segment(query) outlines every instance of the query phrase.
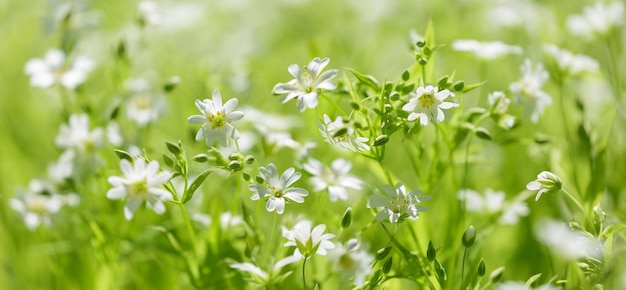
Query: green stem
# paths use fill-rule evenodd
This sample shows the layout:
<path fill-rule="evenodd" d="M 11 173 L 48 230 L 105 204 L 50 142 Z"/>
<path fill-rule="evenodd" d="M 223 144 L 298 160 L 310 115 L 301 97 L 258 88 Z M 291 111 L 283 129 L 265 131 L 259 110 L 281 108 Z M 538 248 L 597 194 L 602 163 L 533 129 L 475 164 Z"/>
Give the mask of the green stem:
<path fill-rule="evenodd" d="M 271 233 L 270 238 L 267 242 L 266 245 L 266 249 L 262 260 L 264 263 L 267 259 L 267 255 L 268 257 L 269 250 L 273 245 L 273 241 L 275 233 L 275 231 L 277 223 L 278 218 L 277 220 L 278 213 L 274 212 L 274 219 Z"/>
<path fill-rule="evenodd" d="M 198 257 L 198 249 L 196 243 L 196 236 L 194 231 L 192 225 L 191 221 L 185 207 L 183 203 L 179 201 L 179 207 L 180 207 L 183 218 L 185 221 L 186 227 L 191 240 L 192 249 L 195 256 L 196 257 Z"/>
<path fill-rule="evenodd" d="M 576 205 L 583 215 L 584 215 L 587 213 L 582 205 L 573 195 L 563 188 L 561 188 L 561 191 L 564 192 L 567 197 Z"/>
<path fill-rule="evenodd" d="M 464 270 L 466 257 L 467 251 L 467 246 L 466 248 L 465 246 L 464 251 L 462 262 L 461 280 L 461 284 L 460 289 L 463 289 L 464 283 Z"/>
<path fill-rule="evenodd" d="M 303 289 L 307 289 L 306 284 L 306 278 L 305 269 L 307 258 L 308 257 L 304 257 L 302 271 L 302 275 Z"/>

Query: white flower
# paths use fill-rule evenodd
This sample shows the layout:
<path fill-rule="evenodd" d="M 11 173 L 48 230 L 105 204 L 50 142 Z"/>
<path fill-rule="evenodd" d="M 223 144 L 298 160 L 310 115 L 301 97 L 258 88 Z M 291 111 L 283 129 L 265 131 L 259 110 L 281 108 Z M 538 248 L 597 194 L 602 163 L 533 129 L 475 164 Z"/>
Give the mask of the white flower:
<path fill-rule="evenodd" d="M 318 126 L 322 135 L 326 141 L 332 144 L 337 144 L 343 148 L 350 150 L 354 152 L 370 150 L 370 147 L 364 142 L 368 142 L 368 138 L 356 136 L 354 128 L 348 123 L 344 122 L 343 118 L 339 115 L 333 122 L 325 113 L 323 117 L 324 124 L 318 123 Z"/>
<path fill-rule="evenodd" d="M 303 220 L 295 224 L 296 225 L 291 230 L 283 232 L 283 236 L 289 241 L 284 244 L 284 246 L 296 246 L 293 256 L 304 258 L 311 257 L 316 254 L 321 255 L 326 255 L 328 249 L 332 249 L 336 246 L 329 240 L 336 236 L 333 234 L 323 234 L 327 226 L 323 224 L 317 225 L 311 232 L 311 221 Z"/>
<path fill-rule="evenodd" d="M 51 222 L 51 216 L 59 211 L 63 205 L 63 199 L 55 192 L 49 192 L 50 187 L 42 181 L 38 180 L 32 180 L 29 184 L 29 188 L 23 191 L 19 190 L 18 197 L 9 199 L 9 205 L 23 216 L 24 221 L 28 229 L 34 230 L 41 225 L 50 226 Z"/>
<path fill-rule="evenodd" d="M 527 216 L 530 211 L 526 203 L 518 201 L 514 201 L 508 204 L 505 203 L 505 193 L 500 191 L 495 191 L 491 189 L 486 189 L 483 195 L 473 190 L 466 189 L 459 191 L 458 196 L 459 200 L 465 200 L 467 211 L 471 212 L 482 213 L 486 212 L 492 214 L 502 211 L 499 222 L 506 225 L 512 225 L 517 224 L 520 216 Z"/>
<path fill-rule="evenodd" d="M 486 42 L 482 42 L 475 40 L 457 40 L 452 43 L 452 48 L 457 51 L 472 52 L 477 58 L 488 60 L 492 60 L 507 54 L 522 54 L 523 51 L 521 47 L 517 46 L 508 45 L 500 41 Z"/>
<path fill-rule="evenodd" d="M 497 91 L 488 94 L 488 101 L 491 108 L 490 112 L 492 116 L 501 128 L 509 129 L 513 127 L 515 123 L 515 117 L 511 115 L 507 114 L 508 107 L 511 101 L 506 96 L 503 92 Z"/>
<path fill-rule="evenodd" d="M 124 209 L 124 215 L 127 220 L 131 220 L 137 208 L 146 201 L 149 208 L 158 214 L 163 214 L 166 209 L 163 201 L 167 201 L 173 198 L 172 194 L 168 191 L 159 187 L 169 181 L 172 176 L 170 172 L 165 171 L 159 172 L 159 164 L 157 160 L 150 161 L 147 165 L 143 158 L 135 159 L 133 165 L 127 160 L 123 158 L 120 162 L 120 167 L 125 177 L 117 176 L 110 176 L 107 181 L 114 187 L 107 191 L 107 198 L 112 199 L 122 199 L 128 197 Z"/>
<path fill-rule="evenodd" d="M 584 7 L 583 14 L 569 16 L 567 20 L 567 26 L 571 33 L 575 35 L 580 36 L 586 39 L 591 39 L 596 35 L 601 36 L 605 35 L 613 28 L 622 25 L 624 21 L 624 4 L 618 0 L 610 4 L 606 4 L 601 2 L 594 3 L 596 5 Z"/>
<path fill-rule="evenodd" d="M 128 118 L 136 123 L 141 127 L 143 127 L 157 120 L 165 108 L 165 104 L 163 98 L 151 92 L 148 84 L 145 79 L 132 79 L 127 82 L 128 89 L 130 94 L 126 108 L 126 114 Z"/>
<path fill-rule="evenodd" d="M 562 185 L 560 178 L 555 174 L 551 172 L 547 171 L 543 171 L 537 175 L 537 179 L 528 183 L 526 187 L 529 190 L 534 191 L 538 191 L 535 200 L 536 202 L 540 198 L 542 194 L 548 192 L 557 191 L 561 189 Z"/>
<path fill-rule="evenodd" d="M 350 188 L 358 190 L 361 189 L 362 180 L 347 174 L 353 165 L 351 163 L 343 159 L 337 159 L 331 163 L 330 168 L 326 167 L 318 160 L 311 158 L 303 165 L 303 169 L 313 175 L 310 179 L 314 191 L 328 190 L 330 200 L 334 202 L 339 199 L 347 201 L 348 195 L 346 188 Z"/>
<path fill-rule="evenodd" d="M 142 1 L 138 4 L 139 20 L 140 24 L 145 25 L 157 25 L 162 22 L 158 4 L 152 1 Z"/>
<path fill-rule="evenodd" d="M 64 149 L 71 149 L 80 154 L 86 154 L 94 152 L 95 149 L 104 147 L 103 129 L 98 127 L 93 129 L 91 132 L 89 129 L 89 117 L 85 113 L 80 115 L 71 115 L 68 124 L 61 124 L 60 131 L 55 140 L 56 145 Z"/>
<path fill-rule="evenodd" d="M 222 230 L 225 230 L 231 227 L 234 227 L 238 225 L 243 224 L 243 219 L 241 215 L 233 215 L 233 214 L 229 212 L 225 212 L 220 215 L 220 226 Z"/>
<path fill-rule="evenodd" d="M 235 139 L 239 139 L 240 135 L 238 131 L 230 123 L 242 119 L 244 115 L 241 111 L 233 111 L 239 101 L 236 98 L 230 99 L 222 106 L 222 99 L 219 90 L 213 90 L 212 100 L 206 99 L 204 101 L 196 100 L 196 106 L 203 115 L 193 115 L 188 118 L 188 122 L 192 124 L 202 124 L 202 128 L 198 132 L 195 138 L 197 142 L 205 138 L 207 146 L 212 146 L 216 139 L 223 145 L 228 145 L 230 138 Z"/>
<path fill-rule="evenodd" d="M 76 58 L 70 67 L 66 62 L 65 55 L 62 51 L 53 49 L 48 51 L 43 59 L 36 58 L 28 61 L 25 66 L 24 72 L 30 76 L 30 85 L 37 87 L 49 87 L 58 82 L 63 86 L 69 89 L 73 89 L 77 86 L 85 81 L 89 72 L 93 69 L 95 63 L 86 57 L 81 55 Z"/>
<path fill-rule="evenodd" d="M 345 247 L 341 244 L 337 244 L 336 248 L 330 251 L 329 257 L 333 262 L 335 268 L 341 275 L 345 279 L 353 279 L 354 286 L 359 287 L 363 285 L 365 281 L 365 277 L 370 273 L 372 268 L 370 264 L 374 261 L 374 257 L 361 248 L 358 239 L 351 239 L 346 243 Z"/>
<path fill-rule="evenodd" d="M 495 287 L 496 290 L 528 290 L 529 288 L 526 284 L 525 282 L 517 281 L 505 281 L 507 282 L 498 283 Z M 536 287 L 531 288 L 533 289 L 538 290 L 562 290 L 562 287 L 559 287 L 548 284 L 544 284 Z"/>
<path fill-rule="evenodd" d="M 444 113 L 441 109 L 450 109 L 457 106 L 457 104 L 450 102 L 444 102 L 445 99 L 453 94 L 448 90 L 438 91 L 438 88 L 430 85 L 424 87 L 419 87 L 416 91 L 411 93 L 412 98 L 401 109 L 410 113 L 407 119 L 409 121 L 413 121 L 419 118 L 421 126 L 426 126 L 429 122 L 429 120 L 436 123 L 443 121 L 445 117 Z"/>
<path fill-rule="evenodd" d="M 526 59 L 521 67 L 522 76 L 521 80 L 510 84 L 509 88 L 516 97 L 516 102 L 523 102 L 525 105 L 525 114 L 530 117 L 530 118 L 533 123 L 537 123 L 546 106 L 552 105 L 552 98 L 541 89 L 550 76 L 541 63 L 537 64 L 534 69 L 530 60 Z"/>
<path fill-rule="evenodd" d="M 235 269 L 252 274 L 256 280 L 258 282 L 263 285 L 268 285 L 273 283 L 277 280 L 281 280 L 284 276 L 292 274 L 289 272 L 284 275 L 278 276 L 282 268 L 289 264 L 299 261 L 301 257 L 291 255 L 278 261 L 272 266 L 272 270 L 269 273 L 263 270 L 254 264 L 246 262 L 242 263 L 233 263 L 228 265 L 232 268 Z"/>
<path fill-rule="evenodd" d="M 267 185 L 257 184 L 253 184 L 249 185 L 249 189 L 256 193 L 250 198 L 253 200 L 257 200 L 268 197 L 266 207 L 267 211 L 271 212 L 275 210 L 279 214 L 284 213 L 285 203 L 288 202 L 304 203 L 304 197 L 308 195 L 307 191 L 301 188 L 290 188 L 289 186 L 299 180 L 301 176 L 293 167 L 286 170 L 279 178 L 277 170 L 274 164 L 270 163 L 267 167 L 260 167 L 259 172 L 261 176 L 265 181 Z"/>
<path fill-rule="evenodd" d="M 405 185 L 398 183 L 395 188 L 387 184 L 383 186 L 384 191 L 386 192 L 387 196 L 375 195 L 370 196 L 367 206 L 369 208 L 377 208 L 382 207 L 383 209 L 377 214 L 376 218 L 379 222 L 388 219 L 392 223 L 402 222 L 407 217 L 413 220 L 419 218 L 419 212 L 426 212 L 428 208 L 415 204 L 430 199 L 430 196 L 426 196 L 418 197 L 422 194 L 420 190 L 416 190 L 406 193 Z"/>
<path fill-rule="evenodd" d="M 65 183 L 66 179 L 70 179 L 74 173 L 76 154 L 73 150 L 67 150 L 62 153 L 57 162 L 53 163 L 48 166 L 48 176 L 51 182 L 56 184 L 60 184 Z"/>
<path fill-rule="evenodd" d="M 602 243 L 588 233 L 573 230 L 563 222 L 551 220 L 544 220 L 537 225 L 535 233 L 538 239 L 559 256 L 564 259 L 571 260 L 582 258 L 591 257 L 597 259 L 602 258 Z"/>
<path fill-rule="evenodd" d="M 587 56 L 579 54 L 573 54 L 571 51 L 563 50 L 554 45 L 544 45 L 544 51 L 552 57 L 555 61 L 557 65 L 560 72 L 569 75 L 574 75 L 585 72 L 596 72 L 599 70 L 599 66 L 598 62 L 591 58 Z"/>
<path fill-rule="evenodd" d="M 112 121 L 107 125 L 106 129 L 106 133 L 107 139 L 112 145 L 116 146 L 121 146 L 123 142 L 123 137 L 121 131 L 121 129 L 118 123 L 114 121 Z"/>
<path fill-rule="evenodd" d="M 278 83 L 273 90 L 273 94 L 288 94 L 281 98 L 281 102 L 285 103 L 295 98 L 297 99 L 297 107 L 300 112 L 304 112 L 307 108 L 315 108 L 318 104 L 318 90 L 322 89 L 329 90 L 334 90 L 337 86 L 330 81 L 337 73 L 337 70 L 329 70 L 323 73 L 320 73 L 329 62 L 328 58 L 321 59 L 316 56 L 302 71 L 298 65 L 294 64 L 289 66 L 288 70 L 294 79 L 286 83 Z"/>

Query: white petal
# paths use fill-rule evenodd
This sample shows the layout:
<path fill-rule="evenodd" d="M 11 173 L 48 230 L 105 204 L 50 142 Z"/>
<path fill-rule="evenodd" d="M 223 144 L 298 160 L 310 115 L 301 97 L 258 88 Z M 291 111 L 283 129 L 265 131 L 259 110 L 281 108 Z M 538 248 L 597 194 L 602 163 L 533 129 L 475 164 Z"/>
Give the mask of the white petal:
<path fill-rule="evenodd" d="M 126 190 L 122 187 L 115 187 L 108 190 L 106 196 L 110 199 L 121 199 L 125 197 L 127 193 L 126 194 Z"/>

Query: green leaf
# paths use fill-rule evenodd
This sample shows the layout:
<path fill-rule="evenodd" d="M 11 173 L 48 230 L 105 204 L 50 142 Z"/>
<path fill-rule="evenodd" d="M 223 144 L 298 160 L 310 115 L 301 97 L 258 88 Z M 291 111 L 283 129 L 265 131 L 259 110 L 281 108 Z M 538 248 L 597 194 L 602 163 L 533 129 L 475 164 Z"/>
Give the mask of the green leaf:
<path fill-rule="evenodd" d="M 181 147 L 180 149 L 179 145 L 169 141 L 165 141 L 166 146 L 168 150 L 169 151 L 176 156 L 179 156 L 182 152 Z"/>
<path fill-rule="evenodd" d="M 475 89 L 478 88 L 486 83 L 486 81 L 484 81 L 482 82 L 473 84 L 465 85 L 464 86 L 462 90 L 463 93 L 466 93 Z"/>
<path fill-rule="evenodd" d="M 477 129 L 476 127 L 475 135 L 480 138 L 486 140 L 492 140 L 492 137 L 488 130 L 482 127 L 478 127 Z"/>
<path fill-rule="evenodd" d="M 216 170 L 216 168 L 209 168 L 204 171 L 198 175 L 198 176 L 184 193 L 181 201 L 183 204 L 189 201 L 192 197 L 195 192 L 202 184 L 209 174 Z"/>
<path fill-rule="evenodd" d="M 120 160 L 125 159 L 131 162 L 133 162 L 133 159 L 131 155 L 127 152 L 123 150 L 115 149 L 114 151 L 116 155 L 117 155 Z"/>
<path fill-rule="evenodd" d="M 538 280 L 542 275 L 542 273 L 538 273 L 530 277 L 525 283 L 526 287 L 531 287 L 533 288 L 537 286 L 537 282 Z"/>
<path fill-rule="evenodd" d="M 369 75 L 365 75 L 358 72 L 357 71 L 350 68 L 347 68 L 360 82 L 369 87 L 375 91 L 380 91 L 380 86 L 375 78 Z"/>

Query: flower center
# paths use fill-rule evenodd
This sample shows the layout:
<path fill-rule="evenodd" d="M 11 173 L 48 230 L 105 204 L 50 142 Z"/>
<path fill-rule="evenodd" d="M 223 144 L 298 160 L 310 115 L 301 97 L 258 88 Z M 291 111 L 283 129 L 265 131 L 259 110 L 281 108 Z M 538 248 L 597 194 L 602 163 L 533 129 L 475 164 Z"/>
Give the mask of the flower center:
<path fill-rule="evenodd" d="M 355 264 L 355 260 L 347 253 L 343 253 L 339 258 L 338 263 L 341 268 L 344 269 L 348 270 L 353 268 Z"/>
<path fill-rule="evenodd" d="M 393 196 L 390 200 L 391 206 L 391 210 L 396 213 L 402 213 L 409 206 L 409 202 L 406 198 L 398 196 L 394 197 Z"/>
<path fill-rule="evenodd" d="M 309 73 L 305 70 L 302 75 L 300 79 L 300 84 L 302 88 L 303 91 L 307 93 L 311 93 L 315 88 L 313 85 L 314 82 L 313 79 Z"/>
<path fill-rule="evenodd" d="M 270 189 L 272 190 L 273 194 L 274 197 L 279 198 L 283 197 L 284 193 L 282 188 L 278 188 L 271 186 Z"/>
<path fill-rule="evenodd" d="M 133 98 L 133 103 L 136 108 L 144 110 L 149 109 L 151 104 L 150 99 L 147 95 L 141 94 L 137 95 Z"/>
<path fill-rule="evenodd" d="M 208 120 L 212 125 L 212 129 L 220 128 L 224 126 L 226 122 L 225 114 L 221 111 L 216 112 L 216 114 L 208 116 Z"/>
<path fill-rule="evenodd" d="M 130 191 L 133 195 L 137 196 L 138 195 L 142 195 L 147 193 L 148 189 L 147 183 L 145 179 L 144 179 L 137 181 L 130 186 Z"/>
<path fill-rule="evenodd" d="M 28 203 L 28 207 L 29 211 L 38 214 L 43 214 L 47 212 L 47 208 L 46 206 L 47 202 L 47 198 L 43 196 L 36 196 Z"/>
<path fill-rule="evenodd" d="M 425 93 L 418 99 L 421 107 L 427 109 L 431 107 L 436 104 L 436 101 L 434 95 L 429 93 Z"/>

